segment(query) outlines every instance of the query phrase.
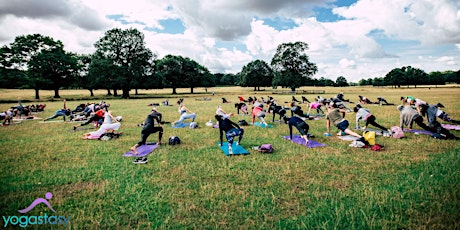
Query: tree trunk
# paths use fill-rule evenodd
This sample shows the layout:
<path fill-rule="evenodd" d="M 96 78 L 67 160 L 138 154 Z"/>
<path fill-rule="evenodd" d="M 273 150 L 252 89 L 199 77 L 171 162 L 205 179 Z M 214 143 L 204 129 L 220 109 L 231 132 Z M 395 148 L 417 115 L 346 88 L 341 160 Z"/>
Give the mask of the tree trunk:
<path fill-rule="evenodd" d="M 192 91 L 190 91 L 192 95 L 194 92 L 194 88 L 192 87 L 189 89 Z"/>
<path fill-rule="evenodd" d="M 88 89 L 90 92 L 90 96 L 93 97 L 94 95 L 93 89 Z"/>
<path fill-rule="evenodd" d="M 109 90 L 111 89 L 107 89 L 107 95 L 110 96 L 112 95 L 111 91 Z"/>
<path fill-rule="evenodd" d="M 173 89 L 172 94 L 177 94 L 176 89 L 176 87 L 171 88 Z"/>
<path fill-rule="evenodd" d="M 113 93 L 114 91 L 113 96 L 118 96 L 117 89 L 113 89 Z"/>
<path fill-rule="evenodd" d="M 254 87 L 254 91 L 257 91 L 257 87 L 255 85 Z"/>
<path fill-rule="evenodd" d="M 130 90 L 126 88 L 122 89 L 122 98 L 126 99 L 129 98 L 129 92 Z"/>
<path fill-rule="evenodd" d="M 60 98 L 59 93 L 59 89 L 54 89 L 54 98 Z"/>
<path fill-rule="evenodd" d="M 135 95 L 138 95 L 138 89 L 136 87 L 135 91 Z"/>
<path fill-rule="evenodd" d="M 35 89 L 35 99 L 40 99 L 39 94 L 39 89 Z"/>

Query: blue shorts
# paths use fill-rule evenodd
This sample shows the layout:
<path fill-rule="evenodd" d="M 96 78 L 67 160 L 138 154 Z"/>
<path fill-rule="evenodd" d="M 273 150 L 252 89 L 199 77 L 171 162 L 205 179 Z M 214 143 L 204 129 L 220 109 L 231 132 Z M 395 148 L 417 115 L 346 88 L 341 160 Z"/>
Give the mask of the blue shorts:
<path fill-rule="evenodd" d="M 349 126 L 349 122 L 347 120 L 343 120 L 345 121 L 340 122 L 337 126 L 338 129 L 342 131 L 345 131 Z"/>

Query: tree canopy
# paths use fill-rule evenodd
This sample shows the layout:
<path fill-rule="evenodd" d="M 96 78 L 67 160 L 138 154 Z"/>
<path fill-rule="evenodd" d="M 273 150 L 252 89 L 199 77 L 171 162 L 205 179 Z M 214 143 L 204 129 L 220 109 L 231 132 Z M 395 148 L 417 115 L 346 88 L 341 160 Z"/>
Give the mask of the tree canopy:
<path fill-rule="evenodd" d="M 309 78 L 315 74 L 318 70 L 316 64 L 309 61 L 309 57 L 305 53 L 306 50 L 308 50 L 308 44 L 304 42 L 298 42 L 292 43 L 284 43 L 278 46 L 277 50 L 274 56 L 271 61 L 271 65 L 273 69 L 276 73 L 273 84 L 276 86 L 281 86 L 291 88 L 292 91 L 301 86 L 305 79 L 302 78 Z"/>
<path fill-rule="evenodd" d="M 256 60 L 251 62 L 244 66 L 239 74 L 239 85 L 246 87 L 254 87 L 254 92 L 258 88 L 263 87 L 272 86 L 272 83 L 274 76 L 273 70 L 271 68 L 265 61 L 261 60 Z"/>

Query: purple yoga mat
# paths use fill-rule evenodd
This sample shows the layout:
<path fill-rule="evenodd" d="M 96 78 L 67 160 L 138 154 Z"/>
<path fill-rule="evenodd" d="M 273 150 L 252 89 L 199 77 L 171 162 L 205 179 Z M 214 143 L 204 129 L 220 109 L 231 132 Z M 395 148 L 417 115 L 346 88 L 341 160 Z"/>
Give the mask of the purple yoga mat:
<path fill-rule="evenodd" d="M 149 154 L 159 146 L 160 145 L 154 144 L 148 144 L 139 146 L 136 150 L 137 150 L 138 154 L 134 154 L 131 150 L 122 155 L 125 157 L 140 157 L 145 156 Z"/>
<path fill-rule="evenodd" d="M 309 138 L 308 144 L 309 145 L 305 147 L 312 148 L 328 146 L 325 144 L 323 144 L 310 139 Z M 298 144 L 305 146 L 305 140 L 303 138 L 298 135 L 293 135 L 293 139 L 289 141 L 291 141 Z M 284 139 L 288 140 L 291 138 L 288 136 L 283 136 Z"/>
<path fill-rule="evenodd" d="M 442 127 L 449 130 L 460 130 L 460 125 L 443 124 L 442 124 Z"/>
<path fill-rule="evenodd" d="M 416 133 L 420 134 L 433 135 L 433 133 L 429 131 L 423 130 L 410 130 L 404 129 L 403 131 L 405 132 Z"/>

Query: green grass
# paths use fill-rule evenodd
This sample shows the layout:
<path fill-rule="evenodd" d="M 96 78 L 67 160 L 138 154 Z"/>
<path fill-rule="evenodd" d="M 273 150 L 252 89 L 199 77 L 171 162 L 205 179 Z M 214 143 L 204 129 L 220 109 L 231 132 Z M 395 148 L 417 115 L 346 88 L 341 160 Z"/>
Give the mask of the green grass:
<path fill-rule="evenodd" d="M 198 114 L 197 120 L 202 128 L 193 130 L 165 127 L 164 142 L 171 135 L 178 135 L 183 143 L 177 146 L 162 146 L 151 154 L 147 165 L 133 165 L 131 159 L 120 156 L 140 138 L 140 128 L 136 125 L 142 122 L 151 108 L 145 105 L 152 102 L 161 102 L 162 98 L 175 96 L 158 94 L 156 98 L 131 100 L 107 99 L 114 114 L 123 116 L 121 130 L 125 133 L 120 139 L 106 142 L 81 140 L 84 131 L 72 132 L 73 124 L 65 123 L 40 124 L 36 121 L 26 121 L 19 125 L 0 127 L 0 177 L 3 184 L 0 188 L 2 216 L 19 215 L 17 210 L 25 208 L 34 200 L 51 191 L 54 195 L 50 202 L 58 215 L 71 216 L 70 229 L 185 229 L 373 229 L 460 229 L 459 201 L 460 167 L 458 141 L 433 139 L 424 135 L 407 134 L 407 138 L 399 140 L 377 136 L 377 143 L 385 145 L 385 150 L 380 152 L 348 147 L 348 142 L 321 135 L 326 131 L 325 120 L 308 121 L 316 140 L 329 146 L 322 148 L 308 149 L 284 140 L 280 137 L 289 133 L 286 125 L 276 125 L 272 130 L 246 126 L 242 144 L 245 148 L 271 142 L 275 148 L 274 154 L 261 154 L 253 151 L 247 156 L 225 157 L 217 146 L 218 131 L 204 125 L 213 115 L 223 96 L 236 103 L 236 95 L 249 96 L 256 94 L 247 89 L 235 88 L 219 88 L 211 101 L 198 101 L 183 93 L 187 107 Z M 382 94 L 390 101 L 396 103 L 401 95 L 412 95 L 432 103 L 441 102 L 446 106 L 445 110 L 454 118 L 460 118 L 459 90 L 455 88 L 407 89 L 365 88 L 327 88 L 324 97 L 331 97 L 340 90 L 345 92 L 346 97 L 356 101 L 358 94 L 374 99 Z M 399 124 L 399 112 L 392 106 L 381 107 L 368 105 L 378 122 L 388 127 Z M 165 121 L 175 121 L 178 117 L 177 106 L 159 107 Z M 43 118 L 51 115 L 62 106 L 62 102 L 47 102 L 46 112 L 38 115 Z M 27 215 L 53 214 L 42 204 L 31 211 Z M 20 95 L 26 100 L 31 98 L 22 91 L 8 91 L 8 98 L 14 98 Z M 282 103 L 290 99 L 291 95 L 272 95 Z M 234 104 L 223 104 L 224 111 L 235 112 Z M 241 115 L 231 118 L 235 121 L 242 119 L 250 121 L 250 117 Z M 81 101 L 69 101 L 68 106 L 73 108 Z M 354 113 L 346 116 L 354 126 Z M 266 96 L 270 92 L 258 92 L 256 96 Z M 1 109 L 7 108 L 13 104 L 0 104 Z M 148 141 L 156 141 L 158 135 L 154 134 Z M 306 95 L 310 100 L 314 95 Z M 453 131 L 459 137 L 460 132 Z"/>

